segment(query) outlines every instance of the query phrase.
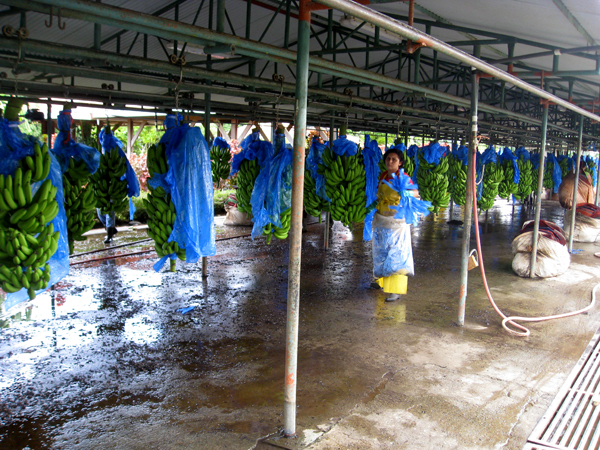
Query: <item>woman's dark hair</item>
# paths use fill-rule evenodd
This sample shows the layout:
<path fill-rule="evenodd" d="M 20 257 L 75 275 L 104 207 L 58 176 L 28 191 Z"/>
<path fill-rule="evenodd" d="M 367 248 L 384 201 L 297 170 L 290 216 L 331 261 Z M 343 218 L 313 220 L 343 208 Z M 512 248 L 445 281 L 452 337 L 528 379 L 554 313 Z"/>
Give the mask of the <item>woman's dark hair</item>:
<path fill-rule="evenodd" d="M 390 148 L 384 153 L 383 158 L 384 164 L 388 155 L 393 153 L 397 155 L 399 160 L 401 164 L 401 166 L 403 166 L 404 160 L 404 153 L 398 149 L 394 148 Z"/>

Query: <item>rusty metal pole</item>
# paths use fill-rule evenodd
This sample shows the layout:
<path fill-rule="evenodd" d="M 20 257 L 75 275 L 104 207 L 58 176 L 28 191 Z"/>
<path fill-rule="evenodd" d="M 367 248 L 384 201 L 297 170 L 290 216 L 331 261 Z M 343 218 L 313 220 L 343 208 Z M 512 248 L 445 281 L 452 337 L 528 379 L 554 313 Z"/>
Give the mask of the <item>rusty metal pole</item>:
<path fill-rule="evenodd" d="M 534 228 L 532 238 L 532 250 L 530 264 L 530 278 L 534 277 L 536 265 L 538 241 L 539 227 L 539 223 L 541 214 L 541 210 L 543 186 L 543 181 L 545 161 L 546 149 L 547 124 L 548 122 L 548 103 L 544 101 L 543 108 L 542 126 L 540 158 L 538 173 L 538 182 Z"/>
<path fill-rule="evenodd" d="M 474 200 L 472 167 L 475 162 L 474 159 L 477 147 L 478 121 L 479 76 L 476 70 L 472 70 L 471 116 L 471 121 L 469 147 L 469 153 L 467 169 L 466 197 L 464 209 L 464 218 L 461 261 L 461 281 L 459 295 L 459 303 L 457 324 L 464 327 L 468 279 L 468 263 L 470 248 L 470 238 Z"/>
<path fill-rule="evenodd" d="M 576 207 L 577 203 L 578 191 L 579 178 L 581 158 L 582 151 L 583 131 L 583 126 L 584 120 L 583 115 L 580 119 L 580 126 L 578 140 L 577 159 L 576 163 L 575 178 L 574 185 L 572 206 L 571 211 L 571 221 L 569 233 L 569 237 L 568 250 L 570 254 L 572 252 L 573 244 L 573 237 L 575 225 Z"/>
<path fill-rule="evenodd" d="M 302 231 L 303 197 L 305 160 L 307 104 L 310 42 L 310 11 L 307 4 L 309 0 L 301 0 L 300 5 L 298 27 L 298 51 L 296 81 L 296 99 L 294 123 L 296 130 L 294 135 L 292 201 L 291 224 L 289 252 L 286 340 L 284 407 L 284 436 L 289 437 L 294 437 L 296 433 L 296 400 L 299 311 L 301 255 Z"/>

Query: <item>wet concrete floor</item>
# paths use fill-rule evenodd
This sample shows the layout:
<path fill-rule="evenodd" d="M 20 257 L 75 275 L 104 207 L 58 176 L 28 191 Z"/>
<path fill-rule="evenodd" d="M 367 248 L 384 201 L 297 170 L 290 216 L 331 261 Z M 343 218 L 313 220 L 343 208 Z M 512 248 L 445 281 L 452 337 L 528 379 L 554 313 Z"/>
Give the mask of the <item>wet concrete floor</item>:
<path fill-rule="evenodd" d="M 383 291 L 372 287 L 371 243 L 362 242 L 362 230 L 350 231 L 335 223 L 329 251 L 323 248 L 323 224 L 309 225 L 303 236 L 296 439 L 279 438 L 283 422 L 283 375 L 284 371 L 288 241 L 268 244 L 247 238 L 218 241 L 217 255 L 208 259 L 208 278 L 202 278 L 201 264 L 178 263 L 177 273 L 152 270 L 157 258 L 153 252 L 71 266 L 71 273 L 53 290 L 10 310 L 5 329 L 0 330 L 0 448 L 5 449 L 342 449 L 520 449 L 600 324 L 599 308 L 575 317 L 530 325 L 530 338 L 509 336 L 488 301 L 478 269 L 471 270 L 464 328 L 457 325 L 462 225 L 448 225 L 449 210 L 432 220 L 427 220 L 412 230 L 416 274 L 409 279 L 408 294 L 400 301 L 385 304 Z M 521 206 L 499 201 L 481 227 L 485 262 L 492 294 L 504 313 L 531 316 L 550 315 L 587 307 L 591 290 L 600 280 L 596 244 L 575 244 L 570 268 L 563 276 L 544 280 L 521 279 L 512 272 L 510 243 L 524 221 L 534 217 Z M 556 202 L 546 201 L 541 217 L 562 225 L 562 211 Z M 113 241 L 117 245 L 146 237 L 144 231 L 121 231 Z M 138 252 L 150 247 L 146 243 L 85 256 L 90 259 L 122 252 Z M 250 228 L 217 226 L 217 238 L 249 233 Z M 102 247 L 103 235 L 95 235 L 76 251 Z M 195 308 L 185 315 L 176 310 L 191 306 Z M 461 211 L 455 208 L 453 219 L 461 219 Z"/>

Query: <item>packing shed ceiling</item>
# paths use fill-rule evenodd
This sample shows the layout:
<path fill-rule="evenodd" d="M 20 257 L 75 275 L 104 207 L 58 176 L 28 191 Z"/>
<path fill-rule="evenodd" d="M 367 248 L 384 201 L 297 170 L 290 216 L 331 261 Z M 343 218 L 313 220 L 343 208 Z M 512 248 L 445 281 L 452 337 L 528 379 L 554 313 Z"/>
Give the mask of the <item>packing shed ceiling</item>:
<path fill-rule="evenodd" d="M 10 95 L 16 93 L 31 98 L 59 98 L 114 108 L 141 109 L 142 105 L 160 111 L 170 108 L 203 111 L 209 106 L 214 115 L 223 120 L 293 121 L 298 2 L 289 0 L 189 0 L 165 1 L 117 0 L 98 2 L 82 0 L 0 0 L 0 23 L 4 34 L 0 39 L 1 94 Z M 470 67 L 428 47 L 413 49 L 407 40 L 335 10 L 321 10 L 312 13 L 308 124 L 326 127 L 345 123 L 356 130 L 421 133 L 432 138 L 464 138 L 469 118 L 471 79 Z M 421 0 L 414 2 L 414 16 L 410 18 L 410 1 L 374 1 L 368 6 L 404 22 L 414 20 L 414 27 L 515 75 L 555 95 L 593 112 L 598 108 L 600 87 L 600 3 L 595 0 L 455 0 L 449 1 Z M 506 82 L 491 78 L 481 78 L 479 125 L 483 133 L 510 144 L 539 142 L 542 109 L 539 98 Z M 549 140 L 553 145 L 575 142 L 580 116 L 558 105 L 550 105 Z M 587 118 L 584 129 L 586 141 L 596 139 L 597 125 Z"/>

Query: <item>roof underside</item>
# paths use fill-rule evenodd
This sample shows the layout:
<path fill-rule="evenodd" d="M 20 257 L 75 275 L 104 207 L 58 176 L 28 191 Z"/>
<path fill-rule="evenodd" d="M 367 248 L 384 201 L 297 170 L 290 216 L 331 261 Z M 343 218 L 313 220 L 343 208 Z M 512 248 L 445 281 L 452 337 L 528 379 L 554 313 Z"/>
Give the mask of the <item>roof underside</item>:
<path fill-rule="evenodd" d="M 171 107 L 204 111 L 210 101 L 210 109 L 221 120 L 293 121 L 296 65 L 295 60 L 298 4 L 294 1 L 254 0 L 250 3 L 239 0 L 179 0 L 174 2 L 135 0 L 93 2 L 69 0 L 0 0 L 0 23 L 4 29 L 0 47 L 0 65 L 6 77 L 0 79 L 1 94 L 18 94 L 32 99 L 49 97 L 88 103 L 99 102 L 108 108 L 145 107 L 162 111 Z M 441 138 L 464 138 L 468 123 L 471 86 L 470 67 L 427 47 L 410 53 L 410 42 L 337 11 L 322 10 L 312 13 L 308 125 L 338 126 L 347 120 L 351 129 L 395 133 L 399 130 Z M 458 0 L 449 1 L 416 0 L 413 27 L 455 46 L 583 108 L 596 112 L 599 97 L 600 3 L 596 0 Z M 493 78 L 481 78 L 479 116 L 481 132 L 507 144 L 539 142 L 542 108 L 538 97 Z M 549 106 L 549 141 L 555 146 L 572 146 L 576 141 L 580 116 L 557 105 Z M 409 19 L 409 1 L 372 1 L 370 7 L 405 23 Z M 585 119 L 585 140 L 593 140 L 597 134 L 597 125 Z M 225 14 L 217 14 L 223 4 Z"/>

